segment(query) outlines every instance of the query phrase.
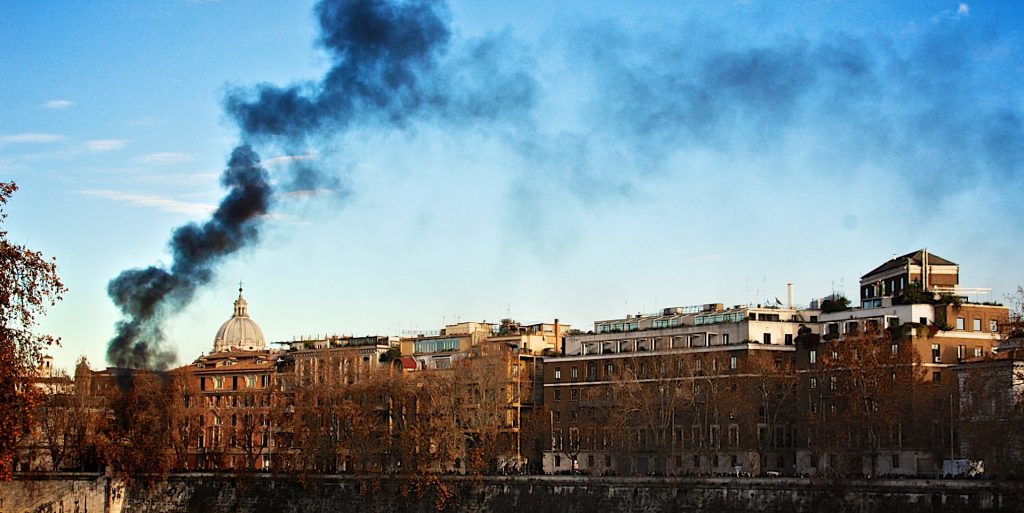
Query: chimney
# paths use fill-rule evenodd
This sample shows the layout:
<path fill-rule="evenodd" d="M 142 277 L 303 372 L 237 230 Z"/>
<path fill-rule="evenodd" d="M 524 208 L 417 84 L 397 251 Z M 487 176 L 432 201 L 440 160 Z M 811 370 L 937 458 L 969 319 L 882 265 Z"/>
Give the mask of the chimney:
<path fill-rule="evenodd" d="M 557 354 L 562 352 L 562 344 L 560 332 L 560 328 L 559 319 L 555 318 L 554 321 L 554 331 L 555 337 L 554 348 Z"/>
<path fill-rule="evenodd" d="M 787 283 L 787 309 L 793 309 L 794 307 L 793 296 L 794 292 L 793 283 Z"/>

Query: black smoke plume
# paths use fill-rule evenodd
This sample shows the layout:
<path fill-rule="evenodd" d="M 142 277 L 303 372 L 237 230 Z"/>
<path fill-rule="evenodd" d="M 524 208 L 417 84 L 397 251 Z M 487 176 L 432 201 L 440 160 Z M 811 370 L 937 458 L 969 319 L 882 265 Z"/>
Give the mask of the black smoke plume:
<path fill-rule="evenodd" d="M 449 50 L 450 35 L 447 6 L 441 1 L 323 0 L 314 9 L 322 31 L 318 43 L 329 55 L 333 65 L 319 81 L 280 87 L 266 84 L 231 90 L 224 102 L 226 112 L 237 122 L 243 141 L 276 145 L 293 155 L 306 152 L 306 147 L 357 126 L 404 128 L 416 120 L 429 119 L 461 127 L 478 120 L 490 121 L 527 112 L 533 107 L 536 84 L 524 67 L 495 65 L 505 43 L 501 35 L 481 39 L 454 53 Z M 126 271 L 109 283 L 108 293 L 124 316 L 108 349 L 108 361 L 117 367 L 164 368 L 172 362 L 174 353 L 163 346 L 162 324 L 165 316 L 176 313 L 191 301 L 198 288 L 212 281 L 220 260 L 257 241 L 264 214 L 270 209 L 273 190 L 255 152 L 244 142 L 235 151 L 221 182 L 231 190 L 210 220 L 201 225 L 190 224 L 175 230 L 170 243 L 174 259 L 171 269 L 156 267 Z M 336 173 L 330 173 L 308 161 L 293 159 L 287 176 L 279 178 L 280 187 L 291 192 L 343 188 Z"/>
<path fill-rule="evenodd" d="M 190 223 L 175 229 L 169 244 L 173 258 L 170 268 L 154 266 L 124 271 L 108 284 L 108 294 L 121 311 L 123 318 L 116 325 L 116 335 L 108 345 L 107 360 L 116 367 L 162 369 L 173 363 L 175 352 L 164 346 L 163 317 L 178 312 L 192 300 L 198 288 L 208 283 L 214 278 L 216 266 L 226 257 L 258 240 L 260 226 L 271 205 L 272 192 L 267 171 L 261 166 L 258 155 L 246 144 L 235 148 L 221 179 L 221 184 L 229 189 L 227 194 L 209 220 L 201 224 Z"/>

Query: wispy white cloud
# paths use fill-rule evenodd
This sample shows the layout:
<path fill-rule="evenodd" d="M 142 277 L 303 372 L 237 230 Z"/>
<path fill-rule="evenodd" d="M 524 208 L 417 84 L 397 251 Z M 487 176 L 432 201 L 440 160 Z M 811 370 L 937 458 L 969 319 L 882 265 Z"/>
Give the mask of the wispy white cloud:
<path fill-rule="evenodd" d="M 56 110 L 70 108 L 75 104 L 68 100 L 59 99 L 55 100 L 48 101 L 42 104 L 43 108 Z"/>
<path fill-rule="evenodd" d="M 310 154 L 294 155 L 287 155 L 270 158 L 263 161 L 264 164 L 269 165 L 277 165 L 300 161 L 314 160 L 318 158 L 318 154 L 314 153 L 308 153 Z"/>
<path fill-rule="evenodd" d="M 191 156 L 183 153 L 169 152 L 158 152 L 144 155 L 136 159 L 137 162 L 147 164 L 172 164 L 183 163 L 191 160 Z"/>
<path fill-rule="evenodd" d="M 313 188 L 309 189 L 305 189 L 289 191 L 282 194 L 283 197 L 290 199 L 300 199 L 311 198 L 333 194 L 339 192 L 334 190 L 325 188 Z"/>
<path fill-rule="evenodd" d="M 127 145 L 129 141 L 121 139 L 100 139 L 96 140 L 91 140 L 86 143 L 86 147 L 91 151 L 97 151 L 97 152 L 118 150 L 121 149 Z"/>
<path fill-rule="evenodd" d="M 0 136 L 0 144 L 25 143 L 50 143 L 60 141 L 64 139 L 64 136 L 56 134 L 40 133 L 22 133 L 20 134 L 13 134 Z"/>
<path fill-rule="evenodd" d="M 157 209 L 161 211 L 187 214 L 208 215 L 216 209 L 214 205 L 199 203 L 186 202 L 166 197 L 156 195 L 138 194 L 112 190 L 94 189 L 76 191 L 77 193 L 108 199 L 115 201 L 126 203 L 132 206 Z"/>
<path fill-rule="evenodd" d="M 959 3 L 955 10 L 951 9 L 944 10 L 932 17 L 932 22 L 938 22 L 942 20 L 958 20 L 969 16 L 970 8 L 967 3 Z"/>
<path fill-rule="evenodd" d="M 129 121 L 126 125 L 133 127 L 147 127 L 159 125 L 160 121 L 155 118 L 149 117 Z"/>

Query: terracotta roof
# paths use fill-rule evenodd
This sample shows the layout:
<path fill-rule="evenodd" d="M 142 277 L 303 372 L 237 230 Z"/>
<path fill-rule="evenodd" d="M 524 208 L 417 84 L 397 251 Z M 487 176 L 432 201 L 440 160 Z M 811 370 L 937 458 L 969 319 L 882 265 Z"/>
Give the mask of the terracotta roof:
<path fill-rule="evenodd" d="M 894 269 L 904 267 L 909 264 L 922 265 L 924 256 L 924 249 L 896 257 L 877 267 L 871 271 L 863 275 L 861 279 L 877 274 Z M 932 253 L 928 253 L 928 263 L 930 266 L 935 265 L 949 265 L 953 266 L 958 265 L 953 262 Z"/>

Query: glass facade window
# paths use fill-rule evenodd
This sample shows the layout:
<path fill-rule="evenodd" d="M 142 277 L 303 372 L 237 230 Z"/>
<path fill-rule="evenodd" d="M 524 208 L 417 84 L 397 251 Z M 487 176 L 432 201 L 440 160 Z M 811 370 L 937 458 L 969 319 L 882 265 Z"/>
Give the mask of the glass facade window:
<path fill-rule="evenodd" d="M 415 342 L 415 353 L 428 353 L 450 351 L 454 351 L 460 348 L 460 338 L 444 338 L 440 339 L 419 340 Z"/>

